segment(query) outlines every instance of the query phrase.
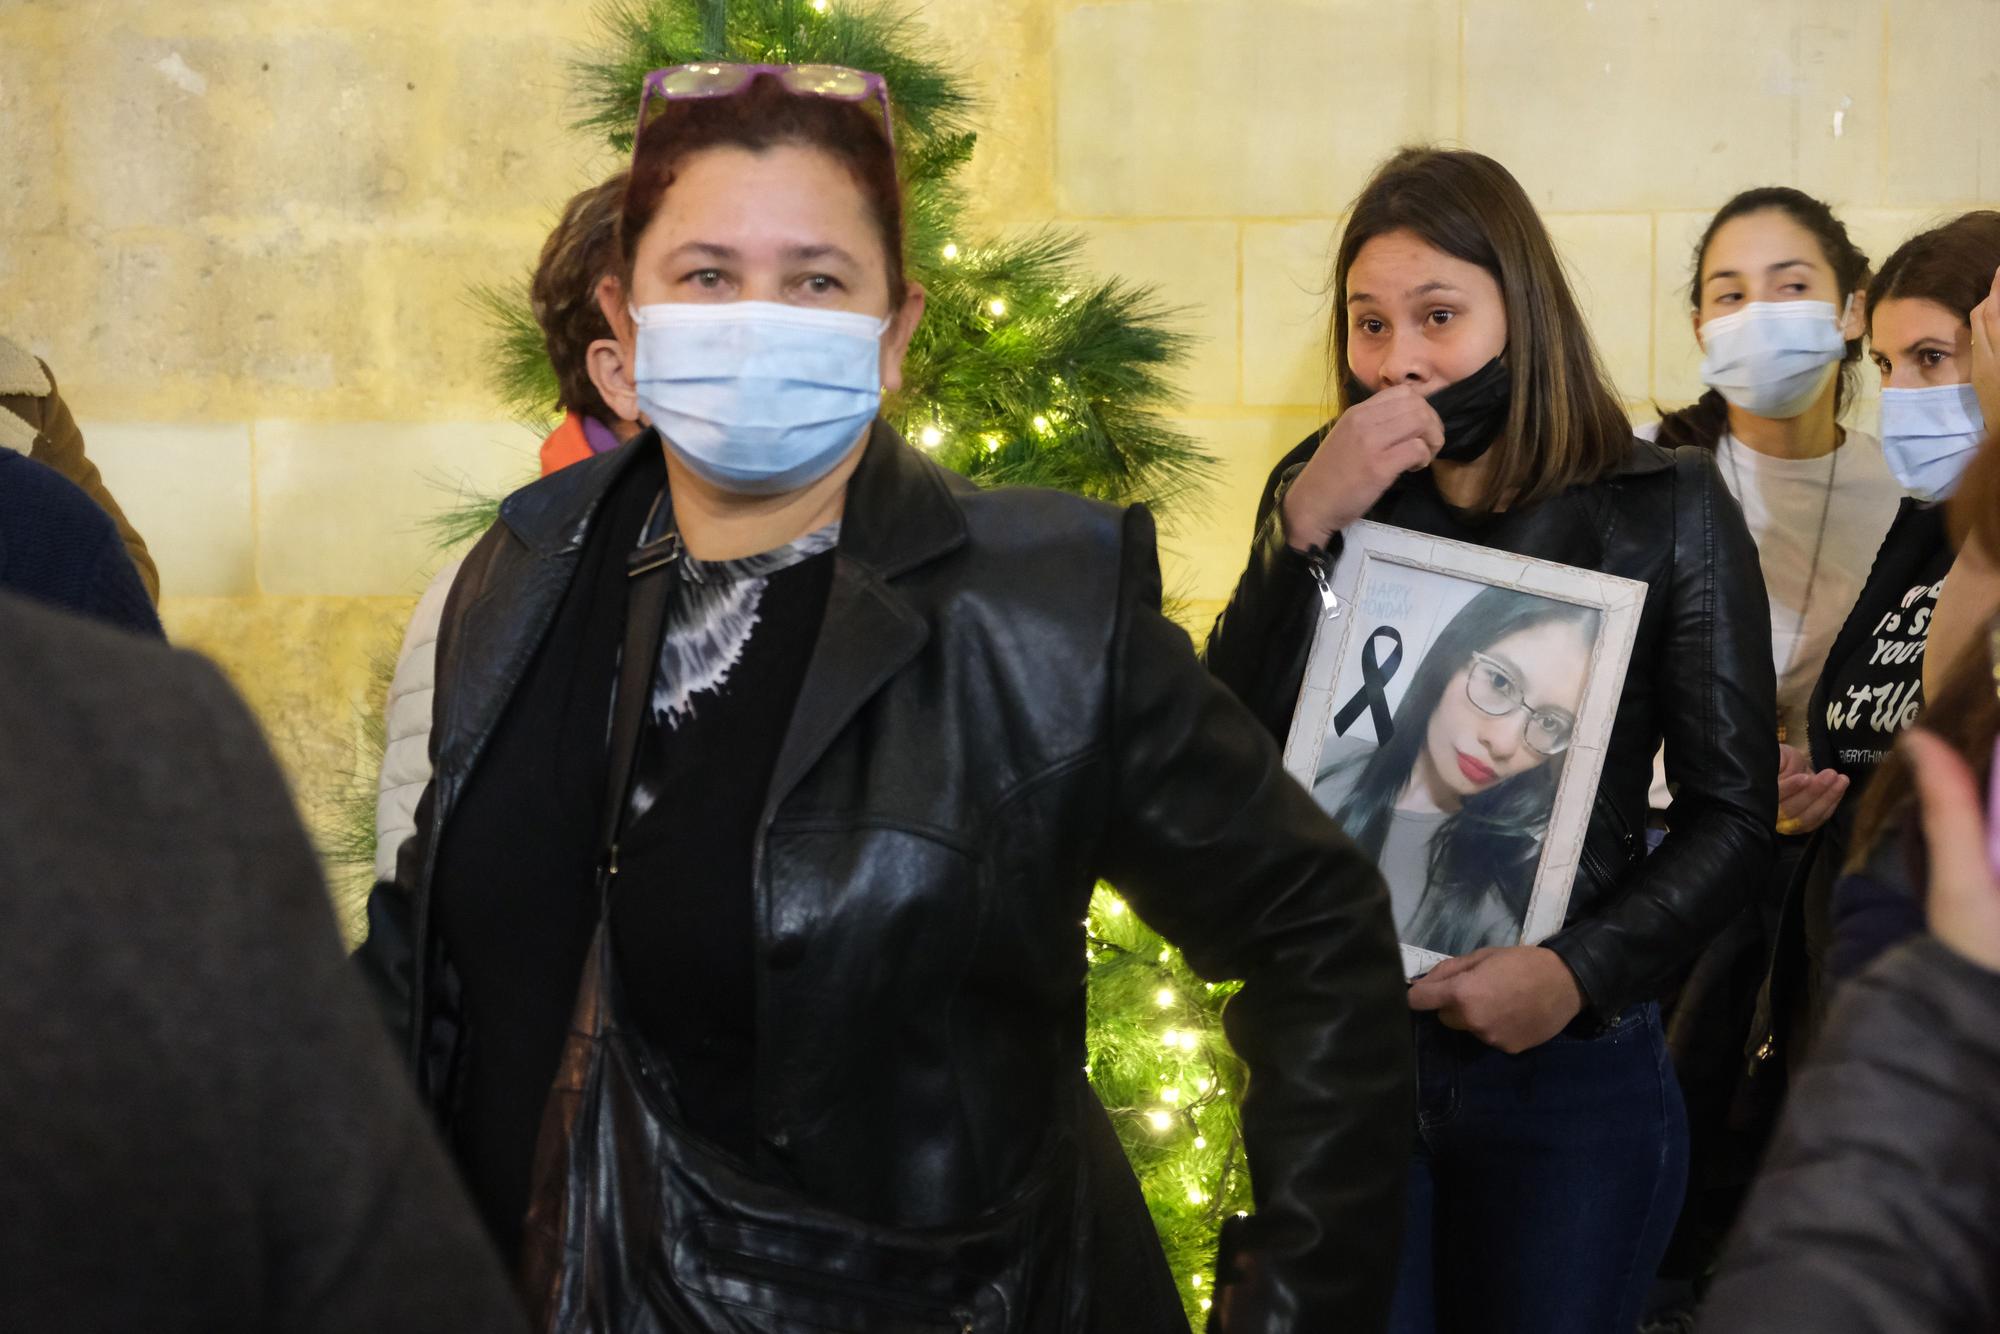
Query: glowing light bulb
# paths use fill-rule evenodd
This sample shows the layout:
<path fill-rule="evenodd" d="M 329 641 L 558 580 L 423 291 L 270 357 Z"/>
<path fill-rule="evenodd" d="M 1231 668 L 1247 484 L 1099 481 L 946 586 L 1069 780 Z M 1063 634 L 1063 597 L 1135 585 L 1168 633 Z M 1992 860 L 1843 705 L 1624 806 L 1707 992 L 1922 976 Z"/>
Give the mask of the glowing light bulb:
<path fill-rule="evenodd" d="M 993 434 L 988 434 L 983 438 L 986 450 L 989 454 L 996 453 L 1002 448 L 1003 442 L 1000 436 Z"/>
<path fill-rule="evenodd" d="M 996 317 L 1004 317 L 1007 312 L 1007 304 L 1003 298 L 993 298 L 988 303 L 989 311 Z"/>
<path fill-rule="evenodd" d="M 1207 1141 L 1205 1137 L 1198 1135 L 1193 1142 L 1194 1147 L 1199 1150 L 1207 1148 Z"/>
<path fill-rule="evenodd" d="M 1194 1052 L 1198 1045 L 1198 1037 L 1193 1031 L 1186 1031 L 1181 1034 L 1180 1045 L 1183 1051 Z"/>
<path fill-rule="evenodd" d="M 1180 1089 L 1169 1086 L 1162 1088 L 1160 1095 L 1162 1101 L 1170 1105 L 1178 1104 L 1180 1097 Z"/>
<path fill-rule="evenodd" d="M 1155 1131 L 1164 1132 L 1171 1127 L 1173 1120 L 1171 1114 L 1164 1110 L 1156 1109 L 1147 1114 L 1148 1122 Z"/>
<path fill-rule="evenodd" d="M 812 7 L 815 12 L 822 14 L 826 13 L 829 7 L 829 0 L 812 0 Z"/>
<path fill-rule="evenodd" d="M 1032 424 L 1036 432 L 1046 434 L 1050 428 L 1049 419 L 1044 415 L 1037 414 L 1032 420 Z"/>
<path fill-rule="evenodd" d="M 1176 1001 L 1176 994 L 1171 989 L 1161 989 L 1156 996 L 1156 1003 L 1161 1008 L 1168 1008 L 1174 1005 Z"/>
<path fill-rule="evenodd" d="M 944 437 L 943 431 L 933 424 L 924 428 L 920 435 L 921 442 L 925 448 L 935 448 L 941 443 Z"/>
<path fill-rule="evenodd" d="M 956 243 L 947 243 L 942 249 L 942 256 L 947 262 L 954 261 L 959 257 L 960 251 Z"/>
<path fill-rule="evenodd" d="M 1205 1077 L 1197 1080 L 1197 1090 L 1201 1093 L 1205 1094 L 1210 1091 L 1212 1085 L 1212 1081 Z"/>
<path fill-rule="evenodd" d="M 1170 962 L 1172 955 L 1171 947 L 1162 949 L 1159 955 L 1159 961 L 1163 963 Z"/>
<path fill-rule="evenodd" d="M 1173 1029 L 1168 1029 L 1163 1035 L 1163 1044 L 1171 1048 L 1179 1048 L 1181 1037 L 1180 1031 Z"/>
<path fill-rule="evenodd" d="M 1126 909 L 1121 899 L 1113 898 L 1109 901 L 1108 913 L 1112 916 L 1119 916 L 1123 915 Z"/>
<path fill-rule="evenodd" d="M 1187 1192 L 1187 1198 L 1190 1204 L 1200 1205 L 1206 1202 L 1207 1196 L 1199 1187 L 1191 1186 Z"/>
<path fill-rule="evenodd" d="M 1204 1312 L 1210 1311 L 1212 1305 L 1212 1300 L 1206 1297 L 1202 1297 L 1199 1302 L 1200 1309 Z"/>
<path fill-rule="evenodd" d="M 1195 1274 L 1190 1276 L 1190 1287 L 1199 1288 L 1203 1285 L 1203 1276 L 1199 1274 Z"/>

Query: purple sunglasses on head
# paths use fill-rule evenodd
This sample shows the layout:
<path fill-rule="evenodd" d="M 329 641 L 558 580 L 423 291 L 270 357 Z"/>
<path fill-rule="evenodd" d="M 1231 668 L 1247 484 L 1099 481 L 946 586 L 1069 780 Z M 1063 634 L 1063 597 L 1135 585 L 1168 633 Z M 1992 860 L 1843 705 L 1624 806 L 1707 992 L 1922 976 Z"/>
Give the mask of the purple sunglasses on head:
<path fill-rule="evenodd" d="M 892 153 L 894 147 L 892 119 L 887 84 L 879 74 L 831 64 L 780 65 L 703 62 L 653 70 L 644 80 L 638 122 L 641 133 L 671 101 L 727 97 L 743 93 L 758 76 L 771 75 L 790 93 L 858 104 L 876 111 Z"/>

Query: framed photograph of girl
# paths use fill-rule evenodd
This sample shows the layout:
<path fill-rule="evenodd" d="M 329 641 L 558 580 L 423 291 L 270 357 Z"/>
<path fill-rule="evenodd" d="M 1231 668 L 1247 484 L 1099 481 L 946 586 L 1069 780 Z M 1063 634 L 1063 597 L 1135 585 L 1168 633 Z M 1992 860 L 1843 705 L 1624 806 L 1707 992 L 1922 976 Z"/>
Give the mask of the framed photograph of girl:
<path fill-rule="evenodd" d="M 1533 943 L 1557 931 L 1563 921 L 1646 589 L 1634 581 L 1365 522 L 1348 529 L 1330 580 L 1329 609 L 1317 629 L 1285 753 L 1286 767 L 1375 859 L 1389 885 L 1408 977 L 1421 975 L 1443 959 L 1487 946 Z"/>

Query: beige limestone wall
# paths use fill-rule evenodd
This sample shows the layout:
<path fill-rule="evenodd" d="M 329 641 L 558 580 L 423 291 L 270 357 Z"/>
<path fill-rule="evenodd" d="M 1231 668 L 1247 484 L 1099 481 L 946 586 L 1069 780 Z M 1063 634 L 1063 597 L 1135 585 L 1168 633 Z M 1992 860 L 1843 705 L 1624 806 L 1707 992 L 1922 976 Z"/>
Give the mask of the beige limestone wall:
<path fill-rule="evenodd" d="M 498 417 L 465 287 L 521 274 L 560 202 L 611 165 L 570 131 L 562 59 L 589 34 L 589 5 L 572 0 L 0 0 L 0 327 L 51 360 L 115 490 L 156 547 L 174 635 L 221 658 L 259 709 L 310 810 L 331 800 L 377 656 L 392 652 L 402 612 L 437 561 L 422 521 L 462 489 L 490 491 L 530 472 L 534 441 Z M 1752 183 L 1793 183 L 1833 200 L 1876 256 L 1927 221 L 2000 196 L 2000 165 L 1987 174 L 1986 141 L 2000 134 L 2000 4 L 1968 0 L 927 0 L 917 18 L 949 42 L 988 100 L 970 180 L 986 225 L 1075 225 L 1100 267 L 1159 284 L 1203 339 L 1183 377 L 1185 422 L 1226 464 L 1208 508 L 1169 535 L 1170 578 L 1205 611 L 1232 583 L 1258 485 L 1273 459 L 1322 419 L 1324 274 L 1341 213 L 1374 162 L 1402 141 L 1440 140 L 1490 151 L 1514 169 L 1550 217 L 1619 388 L 1636 409 L 1698 392 L 1682 291 L 1691 237 L 1724 197 Z"/>

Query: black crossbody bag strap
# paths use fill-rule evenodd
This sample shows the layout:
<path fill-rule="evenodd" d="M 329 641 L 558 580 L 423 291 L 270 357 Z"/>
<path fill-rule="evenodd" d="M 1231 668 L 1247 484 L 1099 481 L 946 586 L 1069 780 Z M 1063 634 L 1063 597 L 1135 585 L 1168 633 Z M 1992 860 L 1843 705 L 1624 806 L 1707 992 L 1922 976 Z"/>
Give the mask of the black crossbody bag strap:
<path fill-rule="evenodd" d="M 600 917 L 608 909 L 610 890 L 618 872 L 619 843 L 630 791 L 638 744 L 662 639 L 670 581 L 685 552 L 677 532 L 670 533 L 629 553 L 627 560 L 628 593 L 625 634 L 614 698 L 599 846 Z"/>

